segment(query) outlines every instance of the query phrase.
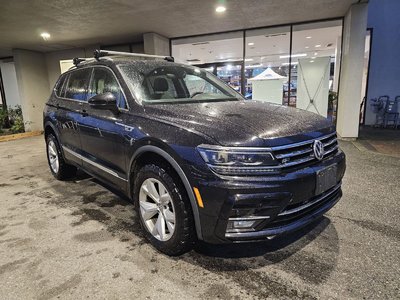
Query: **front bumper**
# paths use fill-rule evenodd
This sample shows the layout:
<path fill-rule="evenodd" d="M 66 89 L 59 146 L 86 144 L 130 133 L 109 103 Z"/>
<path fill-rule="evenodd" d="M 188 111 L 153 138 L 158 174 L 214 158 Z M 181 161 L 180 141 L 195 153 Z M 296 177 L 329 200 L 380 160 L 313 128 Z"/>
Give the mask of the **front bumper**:
<path fill-rule="evenodd" d="M 192 172 L 195 184 L 199 188 L 205 207 L 200 209 L 200 217 L 201 229 L 204 241 L 212 243 L 222 243 L 261 240 L 296 230 L 308 224 L 321 216 L 336 204 L 342 195 L 341 186 L 341 180 L 345 171 L 345 155 L 341 150 L 334 155 L 316 164 L 274 176 L 262 177 L 222 178 L 216 175 L 207 178 L 203 176 L 196 176 L 197 172 Z M 317 172 L 333 164 L 337 164 L 336 185 L 319 195 L 315 195 L 316 187 L 316 176 Z M 235 228 L 231 225 L 233 221 L 255 221 L 249 228 Z"/>

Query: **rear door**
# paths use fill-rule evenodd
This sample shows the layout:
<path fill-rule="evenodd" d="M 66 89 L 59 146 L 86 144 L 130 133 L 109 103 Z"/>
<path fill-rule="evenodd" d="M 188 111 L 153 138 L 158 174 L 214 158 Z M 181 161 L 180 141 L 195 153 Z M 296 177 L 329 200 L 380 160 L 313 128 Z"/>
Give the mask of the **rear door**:
<path fill-rule="evenodd" d="M 82 111 L 84 103 L 86 103 L 88 86 L 89 82 L 91 69 L 87 68 L 75 70 L 67 74 L 62 90 L 60 92 L 57 103 L 57 126 L 59 130 L 60 136 L 59 136 L 65 157 L 69 160 L 74 161 L 79 164 L 81 164 L 81 160 L 80 156 L 82 152 L 82 147 L 79 132 L 79 125 L 84 117 L 83 111 Z"/>
<path fill-rule="evenodd" d="M 88 99 L 96 95 L 111 92 L 116 96 L 119 109 L 117 114 L 112 111 L 92 108 L 88 103 L 85 103 L 86 116 L 81 120 L 80 131 L 83 153 L 83 163 L 84 167 L 97 176 L 102 178 L 116 187 L 123 190 L 126 188 L 127 179 L 126 172 L 126 148 L 130 141 L 125 137 L 126 129 L 125 123 L 128 110 L 126 98 L 113 71 L 109 68 L 104 66 L 95 66 L 93 70 L 88 91 Z"/>

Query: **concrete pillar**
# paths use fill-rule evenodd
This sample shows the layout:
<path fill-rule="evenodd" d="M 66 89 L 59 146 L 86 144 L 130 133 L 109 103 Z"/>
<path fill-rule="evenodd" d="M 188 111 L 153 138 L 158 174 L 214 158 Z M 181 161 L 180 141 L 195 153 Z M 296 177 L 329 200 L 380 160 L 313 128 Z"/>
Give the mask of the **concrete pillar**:
<path fill-rule="evenodd" d="M 156 33 L 145 33 L 144 35 L 143 33 L 144 49 L 144 53 L 148 54 L 161 55 L 169 56 L 170 55 L 169 39 Z"/>
<path fill-rule="evenodd" d="M 43 113 L 44 105 L 49 97 L 49 83 L 45 55 L 39 52 L 21 49 L 13 49 L 13 54 L 18 85 L 19 94 L 21 99 L 21 105 L 24 121 L 27 123 L 25 127 L 26 131 L 43 130 Z"/>
<path fill-rule="evenodd" d="M 342 55 L 340 84 L 339 91 L 337 125 L 337 131 L 340 137 L 347 138 L 357 138 L 359 129 L 359 120 L 360 102 L 362 95 L 362 82 L 364 62 L 364 53 L 367 23 L 368 3 L 352 4 L 346 15 L 344 21 L 343 51 Z"/>

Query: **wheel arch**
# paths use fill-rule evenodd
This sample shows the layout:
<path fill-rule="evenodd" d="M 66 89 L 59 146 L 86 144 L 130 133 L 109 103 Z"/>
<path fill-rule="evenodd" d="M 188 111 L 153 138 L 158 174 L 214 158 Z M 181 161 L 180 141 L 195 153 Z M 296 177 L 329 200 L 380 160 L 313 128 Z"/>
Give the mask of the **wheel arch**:
<path fill-rule="evenodd" d="M 44 137 L 47 144 L 47 137 L 48 135 L 53 133 L 60 147 L 60 150 L 62 155 L 65 161 L 65 157 L 58 131 L 56 127 L 51 121 L 47 120 L 44 124 Z"/>
<path fill-rule="evenodd" d="M 189 199 L 191 206 L 193 214 L 195 225 L 196 234 L 198 239 L 202 240 L 201 225 L 200 220 L 199 211 L 193 190 L 191 185 L 186 175 L 183 170 L 179 164 L 173 156 L 166 151 L 156 146 L 150 145 L 145 145 L 136 150 L 133 155 L 130 161 L 129 167 L 130 173 L 128 179 L 128 189 L 129 197 L 133 200 L 132 187 L 134 176 L 133 171 L 139 159 L 145 155 L 156 155 L 169 164 L 176 173 L 180 179 L 185 189 Z"/>
<path fill-rule="evenodd" d="M 48 121 L 46 121 L 44 125 L 44 136 L 46 140 L 47 136 L 51 133 L 55 133 L 54 134 L 57 139 L 59 143 L 59 136 L 58 131 L 52 122 Z"/>

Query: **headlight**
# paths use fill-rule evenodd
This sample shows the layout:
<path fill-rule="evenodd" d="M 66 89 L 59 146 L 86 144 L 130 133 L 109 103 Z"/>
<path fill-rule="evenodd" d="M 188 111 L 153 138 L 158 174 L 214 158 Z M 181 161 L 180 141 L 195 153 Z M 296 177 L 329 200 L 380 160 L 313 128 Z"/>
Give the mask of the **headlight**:
<path fill-rule="evenodd" d="M 276 171 L 276 167 L 279 163 L 271 153 L 262 149 L 240 148 L 236 149 L 233 147 L 220 147 L 216 146 L 200 145 L 197 149 L 204 160 L 212 170 L 219 174 L 226 175 L 256 175 L 269 174 Z"/>

